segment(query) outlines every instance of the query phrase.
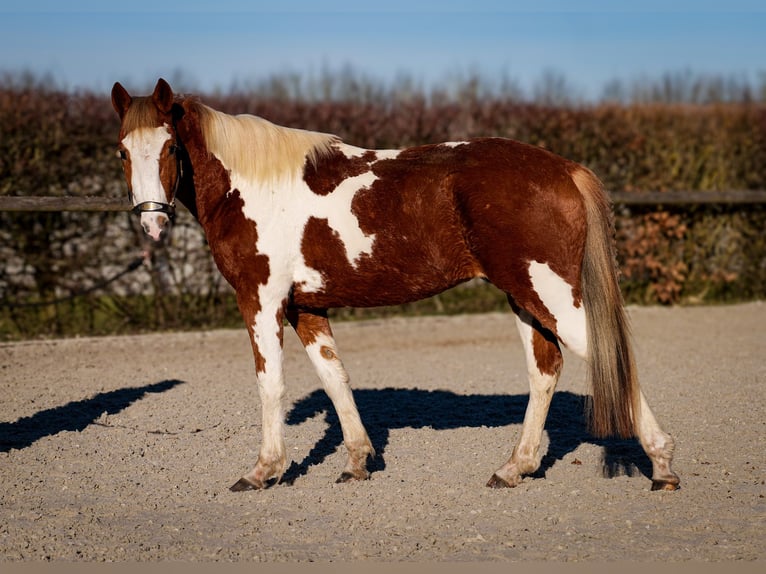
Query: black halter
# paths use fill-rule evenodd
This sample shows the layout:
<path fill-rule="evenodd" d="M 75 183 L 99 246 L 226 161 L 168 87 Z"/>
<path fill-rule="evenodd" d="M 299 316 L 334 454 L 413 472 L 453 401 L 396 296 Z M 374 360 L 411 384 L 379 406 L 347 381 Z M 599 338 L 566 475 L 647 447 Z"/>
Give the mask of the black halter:
<path fill-rule="evenodd" d="M 175 205 L 176 197 L 183 174 L 183 166 L 181 156 L 181 146 L 179 141 L 174 146 L 174 154 L 176 157 L 176 163 L 177 169 L 175 182 L 170 202 L 168 203 L 153 201 L 144 201 L 134 206 L 131 211 L 135 214 L 139 215 L 145 212 L 161 212 L 166 214 L 171 221 L 175 218 Z M 132 189 L 128 189 L 130 203 L 133 203 L 133 196 Z"/>

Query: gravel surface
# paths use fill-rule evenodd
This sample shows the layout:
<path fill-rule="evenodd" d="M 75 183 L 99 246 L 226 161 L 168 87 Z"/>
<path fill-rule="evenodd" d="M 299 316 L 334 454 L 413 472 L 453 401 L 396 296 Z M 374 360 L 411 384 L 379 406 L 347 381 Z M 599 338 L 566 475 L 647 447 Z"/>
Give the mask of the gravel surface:
<path fill-rule="evenodd" d="M 678 492 L 650 492 L 650 464 L 635 441 L 596 441 L 587 434 L 582 415 L 585 367 L 570 354 L 545 428 L 542 469 L 515 489 L 492 490 L 483 484 L 508 457 L 521 428 L 528 390 L 520 343 L 510 314 L 396 319 L 335 324 L 336 335 L 362 415 L 378 454 L 370 481 L 334 484 L 346 459 L 337 420 L 294 334 L 286 331 L 286 443 L 291 464 L 283 482 L 264 491 L 232 493 L 227 488 L 255 463 L 260 437 L 260 412 L 250 348 L 245 329 L 0 344 L 0 481 L 0 560 L 107 561 L 141 560 L 238 561 L 442 561 L 599 560 L 715 561 L 765 560 L 766 469 L 766 304 L 756 302 L 729 307 L 630 308 L 642 385 L 660 422 L 677 440 L 676 464 L 683 486 Z"/>

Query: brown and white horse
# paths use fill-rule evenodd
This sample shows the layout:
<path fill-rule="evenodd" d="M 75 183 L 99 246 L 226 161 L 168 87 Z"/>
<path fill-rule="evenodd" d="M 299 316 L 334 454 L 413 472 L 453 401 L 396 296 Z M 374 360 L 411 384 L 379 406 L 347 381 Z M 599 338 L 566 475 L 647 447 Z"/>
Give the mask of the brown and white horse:
<path fill-rule="evenodd" d="M 191 98 L 176 97 L 162 78 L 149 97 L 133 97 L 117 82 L 112 91 L 112 103 L 121 120 L 119 150 L 132 200 L 148 235 L 159 240 L 169 226 L 177 197 L 196 217 L 204 229 L 214 261 L 234 290 L 251 339 L 262 410 L 262 442 L 256 466 L 230 488 L 234 490 L 260 489 L 281 477 L 287 465 L 283 433 L 283 320 L 287 319 L 301 340 L 337 412 L 349 458 L 338 481 L 368 478 L 367 459 L 375 454 L 355 404 L 327 317 L 327 308 L 393 305 L 428 297 L 473 278 L 484 278 L 506 293 L 522 339 L 528 365 L 530 397 L 520 439 L 509 460 L 490 477 L 488 487 L 514 486 L 540 466 L 539 446 L 546 416 L 563 363 L 560 343 L 587 361 L 593 396 L 589 427 L 596 436 L 637 436 L 653 465 L 652 489 L 676 490 L 680 480 L 671 468 L 674 441 L 659 426 L 639 388 L 616 271 L 610 202 L 600 182 L 589 169 L 539 148 L 506 139 L 491 138 L 382 151 L 355 148 L 330 135 L 280 127 L 252 115 L 226 115 Z"/>

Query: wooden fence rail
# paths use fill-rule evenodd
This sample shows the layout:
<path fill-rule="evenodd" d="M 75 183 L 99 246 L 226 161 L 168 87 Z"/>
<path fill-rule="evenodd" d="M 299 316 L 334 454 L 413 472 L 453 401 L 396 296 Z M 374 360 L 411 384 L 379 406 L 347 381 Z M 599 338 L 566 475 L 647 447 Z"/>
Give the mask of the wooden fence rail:
<path fill-rule="evenodd" d="M 0 196 L 0 211 L 19 212 L 36 212 L 78 211 L 93 212 L 120 211 L 127 211 L 131 210 L 131 205 L 126 198 L 84 197 L 64 196 L 60 197 L 40 196 Z"/>
<path fill-rule="evenodd" d="M 611 192 L 613 203 L 630 206 L 672 205 L 731 204 L 766 204 L 766 190 L 731 190 L 729 191 L 678 191 L 658 192 L 654 191 L 642 192 Z M 0 196 L 0 211 L 15 212 L 47 212 L 70 211 L 96 212 L 117 211 L 129 211 L 132 207 L 126 198 L 84 197 L 64 196 L 60 197 L 40 196 Z"/>
<path fill-rule="evenodd" d="M 759 204 L 766 203 L 766 190 L 728 190 L 726 191 L 673 191 L 659 192 L 655 191 L 641 192 L 611 192 L 610 194 L 614 203 L 631 206 L 648 205 L 689 205 L 712 204 Z"/>

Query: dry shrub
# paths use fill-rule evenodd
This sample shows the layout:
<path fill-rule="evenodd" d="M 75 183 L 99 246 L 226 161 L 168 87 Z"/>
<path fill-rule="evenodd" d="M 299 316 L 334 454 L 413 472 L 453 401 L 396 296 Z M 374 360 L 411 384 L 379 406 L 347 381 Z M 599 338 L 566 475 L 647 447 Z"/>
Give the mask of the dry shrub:
<path fill-rule="evenodd" d="M 614 191 L 766 189 L 766 107 L 762 104 L 661 105 L 657 104 L 573 106 L 545 106 L 468 89 L 450 95 L 409 90 L 401 93 L 348 84 L 353 88 L 345 99 L 337 89 L 332 100 L 286 97 L 266 97 L 252 91 L 202 97 L 203 101 L 230 113 L 253 113 L 283 125 L 337 134 L 352 144 L 372 148 L 391 148 L 485 136 L 509 137 L 538 145 L 591 167 Z M 141 268 L 118 284 L 119 289 L 92 294 L 75 304 L 9 311 L 10 304 L 68 296 L 101 281 L 132 260 L 142 247 L 140 234 L 126 213 L 0 214 L 0 256 L 5 263 L 0 270 L 0 337 L 101 332 L 227 324 L 237 320 L 228 289 L 214 268 L 199 227 L 188 224 L 179 245 L 163 252 L 152 268 Z M 617 235 L 626 299 L 632 302 L 665 304 L 766 298 L 766 214 L 763 206 L 711 207 L 618 210 Z M 0 195 L 120 195 L 125 193 L 119 162 L 114 155 L 118 125 L 107 94 L 67 93 L 36 82 L 16 83 L 0 80 Z M 88 317 L 78 322 L 71 318 L 84 312 Z"/>
<path fill-rule="evenodd" d="M 637 300 L 642 303 L 661 303 L 666 304 L 679 302 L 689 268 L 681 256 L 688 227 L 683 223 L 681 215 L 658 211 L 634 216 L 626 216 L 617 220 L 617 234 L 622 262 L 621 269 L 624 280 L 624 287 L 629 300 Z"/>

